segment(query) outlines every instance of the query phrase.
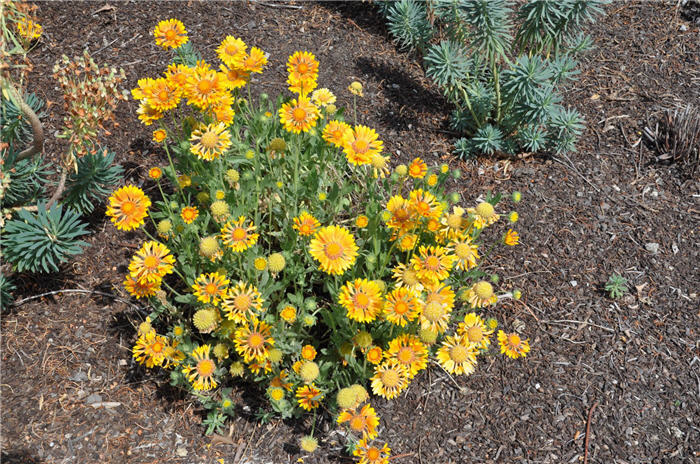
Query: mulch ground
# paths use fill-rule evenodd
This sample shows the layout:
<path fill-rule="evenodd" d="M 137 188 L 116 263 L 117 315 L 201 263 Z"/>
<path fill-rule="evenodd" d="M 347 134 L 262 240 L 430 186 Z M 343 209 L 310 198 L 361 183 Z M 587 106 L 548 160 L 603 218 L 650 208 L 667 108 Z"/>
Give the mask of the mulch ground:
<path fill-rule="evenodd" d="M 159 20 L 175 17 L 183 20 L 195 45 L 210 59 L 225 34 L 234 34 L 270 53 L 270 66 L 253 88 L 273 95 L 284 91 L 286 57 L 297 50 L 311 50 L 321 62 L 320 83 L 338 94 L 341 105 L 352 102 L 346 88 L 352 80 L 362 81 L 367 95 L 359 102 L 360 119 L 378 131 L 396 160 L 404 161 L 417 156 L 461 167 L 465 175 L 454 186 L 468 204 L 489 191 L 522 191 L 518 228 L 524 243 L 508 255 L 490 257 L 485 268 L 502 276 L 502 289 L 523 288 L 523 300 L 500 305 L 495 313 L 507 326 L 523 325 L 533 348 L 528 358 L 515 362 L 500 356 L 484 359 L 473 376 L 453 379 L 435 365 L 422 374 L 397 401 L 372 400 L 381 418 L 381 434 L 398 457 L 391 462 L 420 464 L 476 462 L 578 463 L 584 460 L 586 428 L 590 414 L 589 463 L 693 463 L 700 459 L 700 315 L 698 293 L 700 281 L 700 183 L 685 176 L 676 166 L 655 163 L 653 151 L 641 140 L 643 128 L 666 108 L 700 100 L 700 37 L 697 1 L 686 4 L 643 2 L 613 2 L 592 32 L 597 47 L 584 58 L 579 79 L 566 91 L 566 101 L 584 113 L 588 125 L 577 152 L 568 156 L 458 162 L 448 155 L 453 138 L 446 121 L 448 109 L 437 88 L 425 77 L 416 56 L 396 51 L 378 14 L 367 3 L 276 5 L 271 3 L 39 2 L 38 16 L 45 29 L 43 43 L 29 55 L 34 65 L 28 88 L 53 104 L 46 120 L 47 156 L 56 158 L 64 146 L 52 136 L 61 126 L 60 96 L 50 70 L 61 55 L 77 56 L 86 48 L 98 62 L 124 68 L 131 89 L 139 77 L 154 76 L 164 69 L 169 56 L 154 45 L 150 31 Z M 349 462 L 329 420 L 322 423 L 322 446 L 314 456 L 304 456 L 297 447 L 298 438 L 309 429 L 308 421 L 256 423 L 258 392 L 243 384 L 238 389 L 239 413 L 226 438 L 204 437 L 201 412 L 188 398 L 168 387 L 166 378 L 133 366 L 129 350 L 134 340 L 134 328 L 147 313 L 120 286 L 139 234 L 119 234 L 104 217 L 104 206 L 91 217 L 90 249 L 55 276 L 16 275 L 18 304 L 2 315 L 2 461 L 10 463 L 231 463 Z M 134 101 L 119 106 L 116 128 L 106 142 L 126 169 L 126 181 L 152 188 L 145 180 L 147 169 L 159 160 L 149 132 L 138 123 Z M 632 292 L 618 300 L 610 300 L 601 287 L 614 271 L 629 279 Z"/>

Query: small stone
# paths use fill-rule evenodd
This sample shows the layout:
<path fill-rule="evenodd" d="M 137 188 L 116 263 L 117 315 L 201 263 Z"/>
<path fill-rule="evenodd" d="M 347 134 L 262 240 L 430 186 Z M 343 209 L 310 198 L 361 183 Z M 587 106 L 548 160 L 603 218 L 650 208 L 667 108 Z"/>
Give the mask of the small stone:
<path fill-rule="evenodd" d="M 77 371 L 67 378 L 69 379 L 69 380 L 77 382 L 87 381 L 89 379 L 88 378 L 87 374 L 81 371 Z"/>
<path fill-rule="evenodd" d="M 657 254 L 659 250 L 659 244 L 654 242 L 650 242 L 645 244 L 645 249 L 651 253 L 653 254 Z"/>
<path fill-rule="evenodd" d="M 679 248 L 677 244 L 674 242 L 671 247 L 674 254 L 674 255 L 678 253 L 679 252 Z"/>
<path fill-rule="evenodd" d="M 85 401 L 86 404 L 90 404 L 102 402 L 102 398 L 100 394 L 93 393 L 86 398 Z"/>
<path fill-rule="evenodd" d="M 578 284 L 579 283 L 575 280 L 571 280 L 573 281 L 570 281 L 570 284 L 573 286 L 571 287 L 576 287 Z"/>
<path fill-rule="evenodd" d="M 681 26 L 680 24 L 679 30 L 682 32 L 686 32 L 688 29 L 687 25 L 683 24 Z"/>
<path fill-rule="evenodd" d="M 183 457 L 187 456 L 188 452 L 186 448 L 182 447 L 178 447 L 176 451 L 176 453 L 179 457 Z"/>

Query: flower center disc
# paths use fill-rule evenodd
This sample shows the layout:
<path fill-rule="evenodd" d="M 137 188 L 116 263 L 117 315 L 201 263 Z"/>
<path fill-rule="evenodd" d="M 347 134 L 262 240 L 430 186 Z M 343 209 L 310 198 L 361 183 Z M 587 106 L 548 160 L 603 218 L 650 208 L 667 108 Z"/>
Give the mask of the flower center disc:
<path fill-rule="evenodd" d="M 462 363 L 466 361 L 468 357 L 468 350 L 464 346 L 460 345 L 456 345 L 450 349 L 450 356 L 452 360 L 456 363 Z"/>
<path fill-rule="evenodd" d="M 328 258 L 333 259 L 337 259 L 342 256 L 343 249 L 342 248 L 339 244 L 335 243 L 330 243 L 325 247 L 325 252 Z"/>
<path fill-rule="evenodd" d="M 136 208 L 134 203 L 130 201 L 125 201 L 121 208 L 121 209 L 124 214 L 127 215 L 131 214 Z"/>
<path fill-rule="evenodd" d="M 174 40 L 177 36 L 177 34 L 175 30 L 170 29 L 165 32 L 165 38 L 171 41 Z"/>
<path fill-rule="evenodd" d="M 358 431 L 362 431 L 364 427 L 364 422 L 361 416 L 355 416 L 351 419 L 350 424 L 350 426 L 352 430 Z"/>
<path fill-rule="evenodd" d="M 513 334 L 508 337 L 508 342 L 511 347 L 517 347 L 520 345 L 521 341 L 520 337 L 516 334 Z"/>
<path fill-rule="evenodd" d="M 467 332 L 468 339 L 472 342 L 480 342 L 483 338 L 483 332 L 480 326 L 473 326 L 468 329 Z"/>
<path fill-rule="evenodd" d="M 243 311 L 247 310 L 250 307 L 251 303 L 251 298 L 247 295 L 237 295 L 234 301 L 234 305 L 238 310 Z"/>
<path fill-rule="evenodd" d="M 208 359 L 204 359 L 198 363 L 196 368 L 199 375 L 205 377 L 210 376 L 213 372 L 215 368 L 214 362 Z"/>
<path fill-rule="evenodd" d="M 151 345 L 151 349 L 154 353 L 158 353 L 162 352 L 163 348 L 164 348 L 162 342 L 157 341 Z"/>
<path fill-rule="evenodd" d="M 367 152 L 369 148 L 369 144 L 367 141 L 363 140 L 355 140 L 357 141 L 353 142 L 352 146 L 355 152 L 360 153 L 365 153 Z"/>
<path fill-rule="evenodd" d="M 466 258 L 470 256 L 471 252 L 470 248 L 467 244 L 463 243 L 458 243 L 455 247 L 455 254 L 460 258 Z"/>
<path fill-rule="evenodd" d="M 380 451 L 376 448 L 372 447 L 367 450 L 366 455 L 367 459 L 371 462 L 375 461 L 375 460 L 379 459 L 380 455 Z"/>
<path fill-rule="evenodd" d="M 436 322 L 439 320 L 443 313 L 441 304 L 437 302 L 431 302 L 425 306 L 423 314 L 426 319 L 431 322 Z"/>
<path fill-rule="evenodd" d="M 160 263 L 160 259 L 154 256 L 148 256 L 146 257 L 145 257 L 143 262 L 144 266 L 145 267 L 149 269 L 156 269 Z"/>
<path fill-rule="evenodd" d="M 213 87 L 211 81 L 205 79 L 200 81 L 199 81 L 197 85 L 197 88 L 200 93 L 205 94 L 209 92 L 212 88 Z"/>
<path fill-rule="evenodd" d="M 394 387 L 398 385 L 400 378 L 398 373 L 393 369 L 385 371 L 381 374 L 381 379 L 383 384 L 388 387 Z"/>
<path fill-rule="evenodd" d="M 264 343 L 264 338 L 258 333 L 254 333 L 249 336 L 248 343 L 250 347 L 255 348 L 260 348 Z"/>
<path fill-rule="evenodd" d="M 408 306 L 406 302 L 400 301 L 401 302 L 397 302 L 394 308 L 394 312 L 400 315 L 401 315 L 405 314 L 408 310 Z"/>
<path fill-rule="evenodd" d="M 218 287 L 216 284 L 212 283 L 208 283 L 205 288 L 205 292 L 210 295 L 216 295 L 218 291 Z"/>
<path fill-rule="evenodd" d="M 412 350 L 408 347 L 404 347 L 400 349 L 400 350 L 397 354 L 397 356 L 398 360 L 404 364 L 407 364 L 412 362 L 414 358 L 414 354 Z"/>
<path fill-rule="evenodd" d="M 425 264 L 426 268 L 427 268 L 434 271 L 438 269 L 440 264 L 439 259 L 435 256 L 430 256 L 426 259 Z"/>
<path fill-rule="evenodd" d="M 306 111 L 303 109 L 298 107 L 293 110 L 293 114 L 292 115 L 294 120 L 298 122 L 301 122 L 305 120 L 306 116 Z"/>
<path fill-rule="evenodd" d="M 362 308 L 366 307 L 369 303 L 369 297 L 366 295 L 362 293 L 358 293 L 355 297 L 355 301 L 356 305 L 362 307 Z"/>
<path fill-rule="evenodd" d="M 214 149 L 217 145 L 219 141 L 218 135 L 214 132 L 208 131 L 202 135 L 200 141 L 202 145 L 206 148 L 210 149 Z"/>
<path fill-rule="evenodd" d="M 245 239 L 247 234 L 245 230 L 241 228 L 238 228 L 233 231 L 232 236 L 235 241 L 240 241 L 244 239 Z"/>

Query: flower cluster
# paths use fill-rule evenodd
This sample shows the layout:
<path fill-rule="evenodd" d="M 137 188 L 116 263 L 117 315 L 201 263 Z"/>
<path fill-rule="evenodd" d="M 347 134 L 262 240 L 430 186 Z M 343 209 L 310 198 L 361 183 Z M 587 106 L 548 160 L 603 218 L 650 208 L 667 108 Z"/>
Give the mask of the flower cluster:
<path fill-rule="evenodd" d="M 273 100 L 263 93 L 256 102 L 240 93 L 252 73 L 261 72 L 268 59 L 262 51 L 228 35 L 217 49 L 221 71 L 215 71 L 186 46 L 186 31 L 173 20 L 159 24 L 154 34 L 159 45 L 174 48 L 175 58 L 164 78 L 142 79 L 132 92 L 151 116 L 139 118 L 147 125 L 158 123 L 158 137 L 169 160 L 168 166 L 153 166 L 148 173 L 163 197 L 150 212 L 151 201 L 137 188 L 130 185 L 113 193 L 107 213 L 119 229 L 134 230 L 149 216 L 155 233 L 132 258 L 125 288 L 135 297 L 149 297 L 159 323 L 170 327 L 162 345 L 177 346 L 179 360 L 166 362 L 143 347 L 157 335 L 142 334 L 134 351 L 140 363 L 172 369 L 172 381 L 192 389 L 218 414 L 228 414 L 228 389 L 236 377 L 244 376 L 264 387 L 271 409 L 283 417 L 294 417 L 327 405 L 354 443 L 354 453 L 361 463 L 388 462 L 389 446 L 377 443 L 379 420 L 368 392 L 389 399 L 398 398 L 433 358 L 450 374 L 470 374 L 490 348 L 498 323 L 487 314 L 507 292 L 500 295 L 478 265 L 484 260 L 483 239 L 499 225 L 498 198 L 490 196 L 469 208 L 458 207 L 459 195 L 446 193 L 444 184 L 453 171 L 446 165 L 431 169 L 420 157 L 390 170 L 388 153 L 374 128 L 345 122 L 344 110 L 334 106 L 339 97 L 318 85 L 319 63 L 311 53 L 299 50 L 287 60 L 288 88 L 294 96 Z M 529 342 L 518 333 L 497 332 L 500 350 L 513 359 L 527 355 Z M 319 443 L 312 435 L 302 438 L 301 449 L 312 453 Z M 183 100 L 189 105 L 185 116 L 164 117 Z M 519 236 L 509 229 L 499 243 L 516 246 Z M 363 94 L 360 83 L 350 84 L 353 99 Z M 228 118 L 220 118 L 223 106 L 231 110 Z"/>

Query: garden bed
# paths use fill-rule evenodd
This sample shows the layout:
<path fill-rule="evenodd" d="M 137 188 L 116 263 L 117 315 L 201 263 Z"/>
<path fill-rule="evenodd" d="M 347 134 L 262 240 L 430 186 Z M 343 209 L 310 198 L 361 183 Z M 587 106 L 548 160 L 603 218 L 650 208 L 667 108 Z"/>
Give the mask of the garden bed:
<path fill-rule="evenodd" d="M 436 87 L 424 76 L 416 57 L 396 51 L 379 16 L 366 4 L 168 3 L 39 3 L 37 14 L 45 30 L 41 45 L 29 54 L 34 66 L 28 88 L 53 104 L 44 123 L 49 138 L 45 153 L 55 158 L 64 145 L 52 135 L 59 129 L 61 97 L 50 71 L 60 55 L 77 56 L 87 47 L 97 62 L 124 68 L 131 89 L 139 77 L 160 73 L 168 57 L 154 45 L 151 33 L 157 21 L 173 17 L 183 20 L 195 45 L 211 59 L 214 46 L 229 32 L 270 53 L 270 66 L 253 89 L 275 95 L 285 90 L 285 59 L 296 50 L 310 50 L 320 61 L 319 85 L 336 90 L 342 105 L 352 102 L 346 87 L 353 79 L 363 83 L 366 95 L 358 106 L 361 121 L 376 129 L 396 164 L 419 156 L 461 168 L 464 175 L 451 186 L 470 204 L 489 191 L 523 192 L 518 229 L 524 243 L 507 256 L 490 258 L 485 268 L 501 276 L 503 289 L 523 288 L 523 300 L 500 303 L 495 311 L 508 325 L 524 323 L 533 349 L 525 359 L 514 363 L 504 357 L 487 358 L 472 376 L 453 379 L 436 365 L 421 373 L 405 394 L 395 401 L 372 400 L 382 420 L 381 438 L 387 440 L 398 462 L 577 462 L 583 458 L 587 423 L 590 409 L 589 462 L 694 462 L 700 437 L 697 418 L 700 414 L 699 283 L 700 184 L 687 178 L 674 166 L 653 163 L 654 154 L 640 138 L 647 119 L 675 104 L 700 101 L 699 23 L 675 6 L 644 2 L 614 2 L 593 31 L 596 48 L 584 60 L 580 77 L 566 94 L 566 103 L 578 107 L 588 122 L 577 153 L 557 158 L 533 157 L 516 160 L 480 159 L 459 163 L 448 154 L 455 135 L 449 132 L 445 103 Z M 16 275 L 18 302 L 2 316 L 2 461 L 22 463 L 59 462 L 262 462 L 348 462 L 332 422 L 322 422 L 321 448 L 309 458 L 298 449 L 298 438 L 310 428 L 309 422 L 276 420 L 260 426 L 255 416 L 261 394 L 250 385 L 236 385 L 239 414 L 228 437 L 204 437 L 200 413 L 188 397 L 168 387 L 168 379 L 133 363 L 130 348 L 145 313 L 121 286 L 128 261 L 141 241 L 139 233 L 118 233 L 105 217 L 103 205 L 90 218 L 90 249 L 52 276 Z M 136 102 L 121 103 L 116 114 L 119 125 L 106 141 L 126 170 L 127 180 L 155 195 L 156 187 L 145 181 L 150 166 L 166 160 L 136 117 Z M 613 271 L 629 279 L 632 292 L 618 301 L 608 298 L 602 287 Z"/>

